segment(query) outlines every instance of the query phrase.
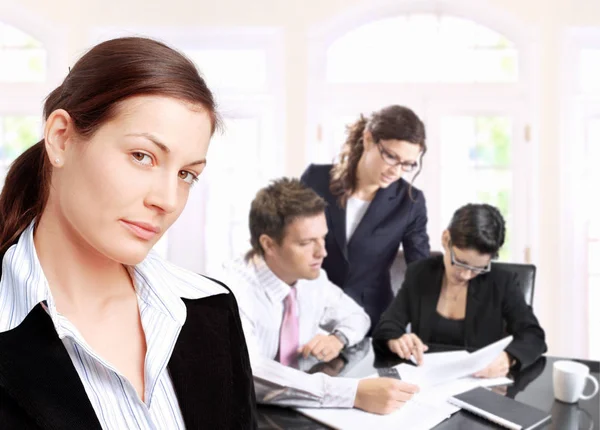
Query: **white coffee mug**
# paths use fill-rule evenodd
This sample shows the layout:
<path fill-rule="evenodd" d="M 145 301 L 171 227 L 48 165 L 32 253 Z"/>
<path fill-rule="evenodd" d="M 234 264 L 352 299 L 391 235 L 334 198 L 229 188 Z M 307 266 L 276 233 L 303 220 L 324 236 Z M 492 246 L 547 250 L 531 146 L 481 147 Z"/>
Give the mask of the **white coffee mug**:
<path fill-rule="evenodd" d="M 553 369 L 553 379 L 554 395 L 556 399 L 566 403 L 575 403 L 580 399 L 585 400 L 589 399 L 596 395 L 599 389 L 598 382 L 593 376 L 589 375 L 589 369 L 585 364 L 572 361 L 563 360 L 554 362 Z M 583 392 L 588 379 L 593 383 L 594 389 L 592 393 L 584 396 Z"/>

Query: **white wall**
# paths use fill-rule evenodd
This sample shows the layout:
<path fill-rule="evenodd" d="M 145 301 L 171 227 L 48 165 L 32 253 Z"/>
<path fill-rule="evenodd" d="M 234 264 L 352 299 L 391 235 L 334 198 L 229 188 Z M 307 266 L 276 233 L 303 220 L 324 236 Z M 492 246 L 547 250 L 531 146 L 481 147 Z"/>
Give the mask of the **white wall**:
<path fill-rule="evenodd" d="M 283 28 L 285 52 L 285 103 L 286 173 L 292 175 L 298 175 L 306 164 L 304 147 L 314 130 L 307 131 L 307 101 L 308 35 L 310 31 L 351 8 L 374 2 L 370 0 L 165 0 L 53 0 L 17 0 L 17 9 L 31 13 L 65 32 L 70 61 L 74 61 L 87 47 L 91 29 L 95 27 L 200 26 L 274 26 Z M 562 39 L 567 28 L 575 26 L 600 26 L 600 0 L 472 0 L 480 6 L 484 1 L 521 23 L 534 34 L 538 55 L 539 72 L 534 92 L 537 92 L 535 135 L 539 144 L 539 168 L 535 179 L 539 194 L 539 220 L 533 236 L 538 238 L 534 263 L 538 265 L 539 275 L 537 283 L 536 311 L 549 335 L 550 352 L 557 354 L 574 354 L 568 339 L 572 329 L 569 315 L 561 314 L 561 302 L 567 286 L 561 284 L 560 240 L 558 233 L 561 222 L 559 195 L 560 175 L 559 162 L 561 111 L 559 100 L 562 92 L 561 71 L 561 53 Z"/>

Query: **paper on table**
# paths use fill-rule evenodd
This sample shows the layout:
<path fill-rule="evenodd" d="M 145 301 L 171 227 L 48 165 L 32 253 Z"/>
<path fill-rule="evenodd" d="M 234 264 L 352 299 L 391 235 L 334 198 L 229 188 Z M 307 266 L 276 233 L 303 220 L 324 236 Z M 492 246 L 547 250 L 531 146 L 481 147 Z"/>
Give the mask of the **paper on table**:
<path fill-rule="evenodd" d="M 469 355 L 468 351 L 464 350 L 460 350 L 458 351 L 443 352 L 431 353 L 427 353 L 423 354 L 423 361 L 420 367 L 424 368 L 435 367 L 433 366 L 445 365 L 449 361 L 453 359 L 463 358 Z"/>
<path fill-rule="evenodd" d="M 449 417 L 456 408 L 449 404 L 450 408 L 432 408 L 429 404 L 410 401 L 399 410 L 387 415 L 378 415 L 366 412 L 356 409 L 319 409 L 301 408 L 296 409 L 311 418 L 333 428 L 347 430 L 358 429 L 397 430 L 398 428 L 416 430 L 428 430 L 432 428 Z"/>
<path fill-rule="evenodd" d="M 484 368 L 494 360 L 506 347 L 512 341 L 512 337 L 508 337 L 470 354 L 466 351 L 426 354 L 422 366 L 417 367 L 406 364 L 396 366 L 403 380 L 420 385 L 421 392 L 399 410 L 387 415 L 376 415 L 356 409 L 324 409 L 297 408 L 298 411 L 333 428 L 342 429 L 354 429 L 375 428 L 385 430 L 404 428 L 414 430 L 429 430 L 449 417 L 460 409 L 446 402 L 448 398 L 479 386 L 492 386 L 513 383 L 509 378 L 482 379 L 469 376 Z"/>
<path fill-rule="evenodd" d="M 438 385 L 422 391 L 414 397 L 399 410 L 388 415 L 376 415 L 356 409 L 319 409 L 301 408 L 297 410 L 313 419 L 334 428 L 348 430 L 356 429 L 373 428 L 385 430 L 399 429 L 424 430 L 429 430 L 448 418 L 460 409 L 446 402 L 449 397 L 468 391 L 479 386 L 491 386 L 512 383 L 510 379 L 505 378 L 487 379 L 472 378 L 468 377 Z"/>
<path fill-rule="evenodd" d="M 407 365 L 402 365 L 397 368 L 403 380 L 409 382 L 419 385 L 422 389 L 435 385 L 474 374 L 478 371 L 483 369 L 496 359 L 500 354 L 513 340 L 513 336 L 509 336 L 474 352 L 464 354 L 459 351 L 442 355 L 435 359 L 433 363 L 428 363 L 427 356 L 425 356 L 423 365 L 418 367 Z"/>

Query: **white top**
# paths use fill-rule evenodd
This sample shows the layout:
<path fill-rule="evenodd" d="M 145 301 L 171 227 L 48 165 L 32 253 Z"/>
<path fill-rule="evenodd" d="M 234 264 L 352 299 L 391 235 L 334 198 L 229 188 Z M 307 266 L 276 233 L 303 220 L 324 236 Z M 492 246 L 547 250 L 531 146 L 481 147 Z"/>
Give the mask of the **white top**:
<path fill-rule="evenodd" d="M 346 209 L 346 238 L 347 242 L 348 242 L 362 219 L 368 208 L 371 202 L 362 200 L 355 197 L 351 197 L 347 200 Z"/>
<path fill-rule="evenodd" d="M 0 282 L 0 333 L 10 330 L 20 325 L 35 306 L 42 303 L 67 351 L 79 376 L 100 423 L 103 429 L 185 429 L 184 423 L 167 365 L 181 329 L 186 319 L 186 308 L 181 298 L 196 299 L 229 292 L 221 286 L 203 277 L 170 264 L 153 253 L 137 266 L 128 268 L 136 291 L 142 326 L 146 335 L 147 349 L 145 361 L 145 403 L 140 399 L 132 384 L 109 363 L 95 352 L 71 322 L 57 311 L 55 303 L 35 250 L 32 223 L 23 233 L 17 243 L 8 249 L 2 261 L 2 278 Z"/>
<path fill-rule="evenodd" d="M 253 258 L 247 263 L 242 257 L 224 265 L 224 280 L 234 293 L 238 302 L 244 332 L 250 356 L 258 402 L 292 406 L 317 407 L 353 407 L 358 380 L 347 378 L 333 378 L 321 373 L 309 375 L 299 370 L 284 366 L 275 360 L 278 351 L 280 331 L 283 315 L 283 301 L 290 291 L 290 287 L 275 275 L 261 258 Z M 296 284 L 299 324 L 299 345 L 304 345 L 319 333 L 339 330 L 349 339 L 349 345 L 354 345 L 363 339 L 370 326 L 370 319 L 363 309 L 340 289 L 328 280 L 323 270 L 316 280 L 299 280 Z"/>

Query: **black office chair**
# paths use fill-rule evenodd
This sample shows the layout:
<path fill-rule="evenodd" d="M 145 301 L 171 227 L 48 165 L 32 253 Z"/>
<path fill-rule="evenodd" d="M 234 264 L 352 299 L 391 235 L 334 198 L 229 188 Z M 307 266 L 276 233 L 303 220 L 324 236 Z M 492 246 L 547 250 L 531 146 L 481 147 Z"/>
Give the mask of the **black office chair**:
<path fill-rule="evenodd" d="M 390 274 L 392 290 L 394 295 L 395 296 L 401 287 L 404 280 L 405 275 L 406 271 L 406 264 L 403 250 L 399 250 L 393 263 L 390 269 Z M 442 255 L 442 252 L 438 251 L 431 251 L 430 256 Z"/>
<path fill-rule="evenodd" d="M 531 264 L 525 264 L 498 262 L 492 263 L 510 272 L 516 273 L 526 302 L 528 305 L 532 306 L 533 302 L 536 270 L 536 266 Z M 403 282 L 406 270 L 406 265 L 403 251 L 400 249 L 390 270 L 392 289 L 395 296 L 401 287 Z M 431 256 L 438 255 L 443 254 L 438 251 L 431 251 Z"/>
<path fill-rule="evenodd" d="M 536 266 L 532 264 L 504 263 L 506 262 L 495 262 L 492 264 L 511 272 L 516 273 L 525 301 L 529 306 L 533 306 L 534 291 L 536 270 Z"/>

